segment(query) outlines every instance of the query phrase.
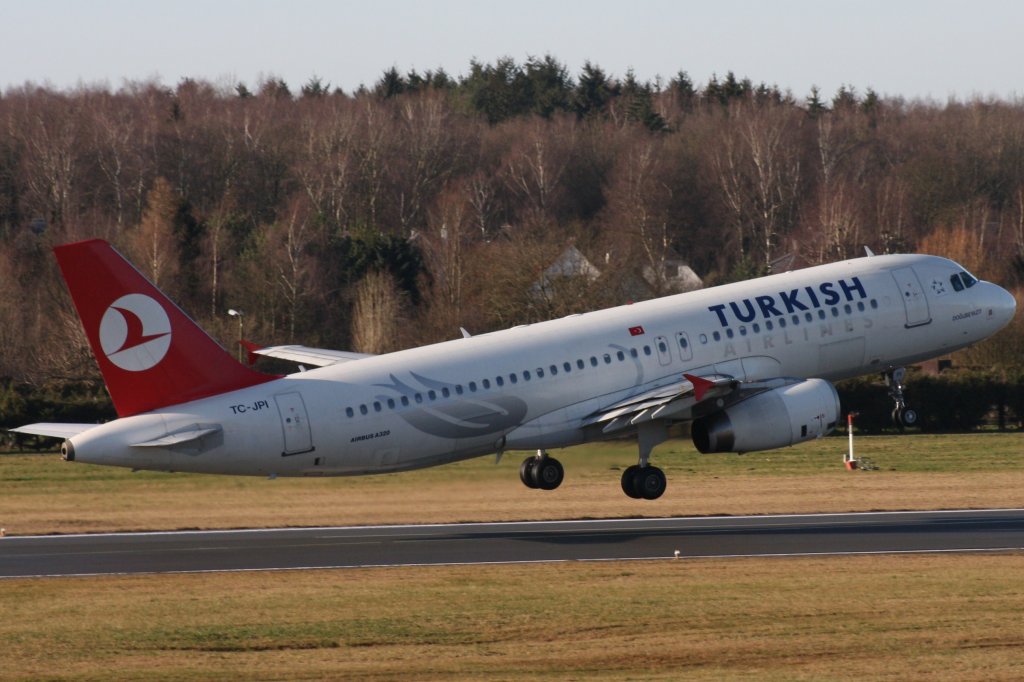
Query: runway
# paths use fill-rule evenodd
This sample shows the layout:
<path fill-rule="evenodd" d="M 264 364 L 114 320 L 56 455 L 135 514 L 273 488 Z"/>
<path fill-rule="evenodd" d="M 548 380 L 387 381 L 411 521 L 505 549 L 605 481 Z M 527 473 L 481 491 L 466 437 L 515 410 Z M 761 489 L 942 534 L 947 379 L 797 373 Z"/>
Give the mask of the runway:
<path fill-rule="evenodd" d="M 677 518 L 284 529 L 164 532 L 0 538 L 0 578 L 208 572 L 509 563 L 671 559 L 713 557 L 794 556 L 894 553 L 1016 551 L 1024 549 L 1024 509 L 1003 510 L 866 513 L 815 515 Z"/>

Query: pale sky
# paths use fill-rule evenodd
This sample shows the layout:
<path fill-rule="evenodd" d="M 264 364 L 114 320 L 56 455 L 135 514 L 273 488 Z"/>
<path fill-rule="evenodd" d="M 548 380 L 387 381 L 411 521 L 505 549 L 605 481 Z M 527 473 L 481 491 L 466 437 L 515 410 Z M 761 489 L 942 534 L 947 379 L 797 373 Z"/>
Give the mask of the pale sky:
<path fill-rule="evenodd" d="M 171 87 L 186 77 L 227 85 L 241 81 L 251 88 L 268 76 L 284 79 L 294 92 L 314 75 L 349 92 L 361 84 L 372 85 L 386 68 L 427 70 L 442 67 L 453 77 L 467 72 L 471 58 L 490 63 L 505 55 L 522 62 L 529 56 L 553 55 L 576 76 L 588 58 L 616 77 L 632 68 L 640 79 L 669 78 L 684 69 L 698 85 L 727 72 L 776 85 L 802 100 L 816 84 L 827 99 L 844 83 L 863 93 L 868 86 L 885 95 L 936 100 L 993 96 L 1013 100 L 1024 94 L 1024 2 L 1005 0 L 559 0 L 434 0 L 430 2 L 321 0 L 0 0 L 0 90 L 30 82 L 64 88 L 100 83 L 117 90 L 126 80 L 158 79 Z"/>

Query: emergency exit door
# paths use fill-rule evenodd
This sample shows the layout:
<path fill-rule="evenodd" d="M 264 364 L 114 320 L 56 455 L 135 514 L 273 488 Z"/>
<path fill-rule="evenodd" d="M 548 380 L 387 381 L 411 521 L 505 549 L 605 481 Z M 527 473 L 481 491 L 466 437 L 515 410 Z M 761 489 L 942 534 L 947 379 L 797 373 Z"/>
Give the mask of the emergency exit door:
<path fill-rule="evenodd" d="M 895 269 L 892 274 L 899 288 L 906 314 L 906 328 L 928 324 L 931 320 L 928 302 L 915 271 L 910 267 Z"/>
<path fill-rule="evenodd" d="M 287 393 L 274 396 L 280 416 L 284 437 L 284 448 L 281 456 L 298 454 L 314 450 L 312 443 L 311 432 L 306 410 L 301 395 L 297 393 Z"/>

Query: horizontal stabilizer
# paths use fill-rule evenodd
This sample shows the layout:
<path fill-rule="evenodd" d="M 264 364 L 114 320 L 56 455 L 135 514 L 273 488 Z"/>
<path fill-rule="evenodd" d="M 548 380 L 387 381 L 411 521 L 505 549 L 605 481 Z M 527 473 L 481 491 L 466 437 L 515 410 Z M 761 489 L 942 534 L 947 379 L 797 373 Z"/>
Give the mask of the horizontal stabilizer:
<path fill-rule="evenodd" d="M 66 439 L 84 432 L 97 426 L 95 423 L 89 424 L 61 423 L 37 423 L 8 430 L 13 433 L 17 433 Z"/>
<path fill-rule="evenodd" d="M 298 345 L 283 345 L 262 348 L 246 342 L 246 348 L 250 354 L 283 359 L 303 364 L 320 367 L 372 357 L 374 355 L 354 352 L 314 348 Z"/>
<path fill-rule="evenodd" d="M 180 445 L 198 440 L 206 436 L 218 433 L 222 430 L 220 425 L 201 425 L 197 424 L 185 430 L 179 431 L 151 440 L 139 443 L 132 444 L 131 447 L 151 448 L 166 448 Z"/>

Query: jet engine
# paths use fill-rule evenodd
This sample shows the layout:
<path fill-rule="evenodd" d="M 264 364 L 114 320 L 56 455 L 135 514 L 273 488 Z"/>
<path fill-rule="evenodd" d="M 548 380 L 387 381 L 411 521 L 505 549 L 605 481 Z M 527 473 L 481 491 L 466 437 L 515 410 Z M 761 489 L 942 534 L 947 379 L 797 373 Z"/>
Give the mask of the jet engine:
<path fill-rule="evenodd" d="M 783 447 L 824 436 L 833 430 L 840 416 L 840 404 L 837 392 L 830 382 L 820 379 L 808 379 L 803 381 L 756 394 L 724 409 L 695 420 L 692 425 L 692 438 L 697 449 L 702 453 L 759 451 Z"/>

